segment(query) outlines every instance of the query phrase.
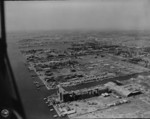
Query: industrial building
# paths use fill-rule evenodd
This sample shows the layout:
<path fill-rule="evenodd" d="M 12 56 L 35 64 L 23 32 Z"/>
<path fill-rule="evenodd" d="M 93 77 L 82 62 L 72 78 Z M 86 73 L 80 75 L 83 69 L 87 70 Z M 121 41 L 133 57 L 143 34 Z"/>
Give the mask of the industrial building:
<path fill-rule="evenodd" d="M 107 93 L 105 92 L 109 93 L 109 92 L 108 88 L 107 88 L 103 86 L 99 86 L 93 87 L 89 89 L 84 89 L 73 91 L 65 91 L 59 84 L 58 89 L 59 87 L 58 91 L 59 101 L 61 102 L 65 102 L 79 100 L 89 98 L 96 96 L 98 96 L 102 94 L 103 93 Z"/>
<path fill-rule="evenodd" d="M 140 94 L 141 92 L 139 86 L 135 84 L 120 85 L 120 86 L 113 82 L 109 82 L 105 84 L 103 85 L 105 86 L 100 85 L 93 87 L 92 87 L 88 89 L 87 88 L 79 90 L 71 91 L 67 91 L 59 85 L 58 86 L 58 97 L 60 98 L 58 98 L 60 102 L 67 102 L 71 101 L 80 100 L 93 97 L 98 96 L 104 93 L 114 93 L 112 92 L 119 94 L 120 96 L 127 97 L 134 95 Z"/>
<path fill-rule="evenodd" d="M 128 97 L 132 95 L 140 94 L 141 92 L 138 88 L 138 86 L 134 84 L 135 85 L 131 84 L 119 86 L 117 85 L 113 82 L 109 82 L 104 85 L 109 89 L 109 90 L 114 91 L 120 95 L 126 97 Z"/>

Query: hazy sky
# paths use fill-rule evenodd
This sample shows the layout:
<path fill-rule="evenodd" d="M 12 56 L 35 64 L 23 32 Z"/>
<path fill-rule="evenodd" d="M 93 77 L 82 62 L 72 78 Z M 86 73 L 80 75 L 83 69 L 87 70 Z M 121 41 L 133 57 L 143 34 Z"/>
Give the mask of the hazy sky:
<path fill-rule="evenodd" d="M 115 30 L 130 30 L 134 29 L 139 30 L 150 30 L 150 0 L 66 0 L 64 1 L 44 1 L 16 2 L 18 1 L 12 2 L 6 2 L 6 27 L 8 31 L 16 31 L 21 30 L 25 31 L 34 30 L 44 30 L 71 29 L 92 29 L 108 30 L 106 29 Z"/>

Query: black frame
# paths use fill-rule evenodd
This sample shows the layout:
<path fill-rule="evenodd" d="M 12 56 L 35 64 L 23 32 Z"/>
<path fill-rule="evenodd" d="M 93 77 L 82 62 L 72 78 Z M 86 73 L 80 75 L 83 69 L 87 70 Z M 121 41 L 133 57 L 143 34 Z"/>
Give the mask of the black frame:
<path fill-rule="evenodd" d="M 5 23 L 5 5 L 4 0 L 1 0 L 0 3 L 0 22 L 1 26 L 0 31 L 1 31 L 0 42 L 0 98 L 0 111 L 1 113 L 0 118 L 5 118 L 2 113 L 2 109 L 3 110 L 5 109 L 9 111 L 9 115 L 7 115 L 7 119 L 11 119 L 9 118 L 16 119 L 21 118 L 25 119 L 25 115 L 24 112 L 20 98 L 17 87 L 16 83 L 14 79 L 14 78 L 10 64 L 7 52 L 6 36 Z"/>

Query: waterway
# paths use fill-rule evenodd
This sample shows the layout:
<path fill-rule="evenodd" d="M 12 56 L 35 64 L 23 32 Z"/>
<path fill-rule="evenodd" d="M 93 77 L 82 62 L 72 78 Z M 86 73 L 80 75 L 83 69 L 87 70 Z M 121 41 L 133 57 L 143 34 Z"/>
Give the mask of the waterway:
<path fill-rule="evenodd" d="M 54 107 L 48 107 L 45 103 L 43 99 L 45 97 L 54 93 L 54 90 L 50 91 L 49 91 L 44 87 L 42 87 L 38 90 L 35 86 L 33 82 L 33 80 L 30 74 L 30 73 L 25 65 L 24 66 L 25 60 L 21 53 L 20 53 L 16 43 L 17 40 L 12 37 L 8 37 L 10 38 L 7 38 L 8 48 L 8 53 L 10 61 L 15 79 L 19 92 L 21 99 L 25 112 L 27 119 L 53 119 L 53 116 L 57 114 L 55 111 L 50 112 L 50 109 Z M 39 80 L 38 77 L 37 80 Z"/>

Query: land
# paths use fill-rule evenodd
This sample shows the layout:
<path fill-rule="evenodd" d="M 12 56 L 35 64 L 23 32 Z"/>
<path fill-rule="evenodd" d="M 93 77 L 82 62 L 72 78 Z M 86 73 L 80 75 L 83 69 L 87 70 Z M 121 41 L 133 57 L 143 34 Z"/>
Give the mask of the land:
<path fill-rule="evenodd" d="M 67 102 L 61 102 L 60 100 L 58 104 L 54 104 L 49 101 L 58 113 L 58 117 L 62 115 L 58 112 L 61 105 L 64 105 L 70 109 L 74 110 L 74 114 L 68 114 L 69 118 L 106 118 L 119 117 L 123 118 L 128 117 L 148 117 L 150 111 L 148 102 L 149 98 L 149 89 L 150 81 L 149 83 L 150 60 L 149 43 L 150 45 L 150 32 L 144 32 L 139 31 L 129 32 L 126 31 L 122 32 L 102 32 L 94 31 L 80 32 L 56 31 L 54 32 L 49 32 L 46 34 L 38 35 L 34 35 L 23 39 L 18 41 L 18 44 L 20 51 L 26 60 L 25 64 L 34 78 L 36 77 L 40 79 L 40 81 L 34 81 L 34 83 L 38 89 L 45 86 L 47 90 L 58 90 L 58 85 L 61 85 L 63 89 L 67 90 L 73 87 L 77 90 L 78 85 L 82 89 L 86 85 L 91 85 L 86 87 L 87 89 L 91 89 L 93 83 L 95 87 L 100 84 L 103 84 L 117 80 L 125 85 L 132 83 L 140 85 L 138 90 L 141 94 L 134 96 L 128 97 L 120 96 L 122 99 L 115 97 L 113 92 L 108 92 L 109 96 L 105 97 L 103 94 L 85 99 L 75 100 Z M 56 91 L 55 93 L 56 95 L 54 100 L 58 99 L 59 95 Z M 44 99 L 47 100 L 52 98 L 51 94 Z M 131 78 L 125 78 L 123 81 L 121 77 L 126 77 L 128 76 Z M 75 90 L 71 90 L 75 92 Z"/>

